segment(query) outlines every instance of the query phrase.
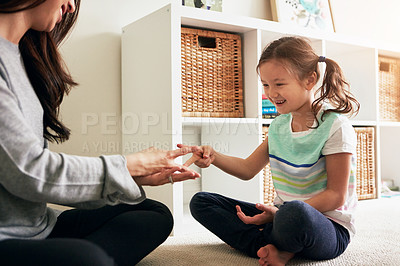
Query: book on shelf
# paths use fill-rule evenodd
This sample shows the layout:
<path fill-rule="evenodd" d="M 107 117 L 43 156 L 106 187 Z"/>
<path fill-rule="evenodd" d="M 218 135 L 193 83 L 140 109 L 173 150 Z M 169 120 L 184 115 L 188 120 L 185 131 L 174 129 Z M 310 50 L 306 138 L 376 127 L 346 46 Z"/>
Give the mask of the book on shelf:
<path fill-rule="evenodd" d="M 272 119 L 276 118 L 279 114 L 277 113 L 273 113 L 275 114 L 262 114 L 262 118 L 265 119 Z"/>
<path fill-rule="evenodd" d="M 262 110 L 262 118 L 265 119 L 272 119 L 278 116 L 279 115 L 276 109 L 276 107 L 263 107 Z"/>
<path fill-rule="evenodd" d="M 274 107 L 274 104 L 267 98 L 265 94 L 262 94 L 262 107 Z"/>
<path fill-rule="evenodd" d="M 262 107 L 262 114 L 272 114 L 277 113 L 276 107 L 272 106 L 274 107 Z"/>
<path fill-rule="evenodd" d="M 273 103 L 269 100 L 267 99 L 262 99 L 262 107 L 274 107 Z"/>
<path fill-rule="evenodd" d="M 265 94 L 262 94 L 262 118 L 265 119 L 272 119 L 278 116 L 279 115 L 273 103 L 267 98 Z"/>

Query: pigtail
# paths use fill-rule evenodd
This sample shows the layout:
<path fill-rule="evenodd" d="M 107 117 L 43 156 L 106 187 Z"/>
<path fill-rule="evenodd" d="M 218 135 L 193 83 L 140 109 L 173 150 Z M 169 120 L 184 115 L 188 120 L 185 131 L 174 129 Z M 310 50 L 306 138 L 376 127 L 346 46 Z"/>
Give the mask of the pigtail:
<path fill-rule="evenodd" d="M 320 96 L 313 102 L 312 106 L 312 110 L 314 114 L 315 118 L 319 107 L 323 102 L 327 102 L 331 104 L 332 108 L 324 111 L 321 117 L 321 121 L 325 115 L 331 112 L 353 115 L 358 113 L 360 106 L 358 102 L 354 97 L 349 90 L 350 87 L 348 81 L 347 83 L 345 79 L 342 71 L 339 65 L 333 60 L 327 58 L 323 58 L 326 64 L 326 68 L 323 80 L 322 86 L 316 91 L 316 95 Z M 316 64 L 321 61 L 320 59 Z"/>

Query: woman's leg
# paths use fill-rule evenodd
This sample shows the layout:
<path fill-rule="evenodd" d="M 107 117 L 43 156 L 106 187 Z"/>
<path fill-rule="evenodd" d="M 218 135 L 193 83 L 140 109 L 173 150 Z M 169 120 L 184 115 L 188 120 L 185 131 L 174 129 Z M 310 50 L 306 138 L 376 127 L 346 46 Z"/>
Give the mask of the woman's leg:
<path fill-rule="evenodd" d="M 59 217 L 55 228 L 48 238 L 82 238 L 96 244 L 107 252 L 115 261 L 117 265 L 133 265 L 137 263 L 162 243 L 164 242 L 171 232 L 173 225 L 173 219 L 171 214 L 166 206 L 158 202 L 148 199 L 137 205 L 126 205 L 106 206 L 102 208 L 93 210 L 71 210 L 63 212 Z"/>
<path fill-rule="evenodd" d="M 349 242 L 349 235 L 346 229 L 327 218 L 321 213 L 309 205 L 301 201 L 293 201 L 285 203 L 280 207 L 275 216 L 273 229 L 271 234 L 272 242 L 278 250 L 290 252 L 309 259 L 318 260 L 331 259 L 337 257 L 345 251 Z"/>
<path fill-rule="evenodd" d="M 241 251 L 253 257 L 257 257 L 257 252 L 259 248 L 269 243 L 269 240 L 264 237 L 264 231 L 270 231 L 272 228 L 272 223 L 264 226 L 249 225 L 242 222 L 237 216 L 236 205 L 239 205 L 245 214 L 251 216 L 261 213 L 261 211 L 257 209 L 253 203 L 248 203 L 229 198 L 215 193 L 199 192 L 192 197 L 190 204 L 190 209 L 193 216 L 196 220 L 221 239 L 232 247 Z M 263 231 L 259 230 L 265 228 Z"/>
<path fill-rule="evenodd" d="M 27 265 L 34 266 L 52 265 L 65 266 L 75 265 L 86 266 L 91 266 L 95 265 L 102 266 L 110 266 L 115 265 L 113 259 L 107 255 L 105 251 L 96 245 L 86 240 L 78 239 L 57 239 L 31 240 L 11 239 L 9 240 L 0 241 L 0 257 L 1 265 L 16 266 L 23 266 Z"/>

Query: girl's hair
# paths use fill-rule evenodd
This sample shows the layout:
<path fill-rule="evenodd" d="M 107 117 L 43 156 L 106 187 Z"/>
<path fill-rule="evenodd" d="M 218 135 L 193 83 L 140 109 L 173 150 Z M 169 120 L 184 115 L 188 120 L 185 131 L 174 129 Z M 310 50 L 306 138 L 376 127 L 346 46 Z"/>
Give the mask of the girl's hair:
<path fill-rule="evenodd" d="M 316 54 L 307 40 L 299 37 L 283 37 L 270 43 L 264 50 L 259 60 L 257 67 L 257 72 L 262 64 L 272 59 L 280 61 L 289 73 L 293 75 L 301 82 L 315 71 L 318 81 L 320 77 L 320 73 L 318 65 L 319 62 L 326 62 L 326 68 L 321 87 L 314 93 L 319 96 L 312 104 L 312 111 L 318 127 L 319 123 L 317 118 L 317 114 L 320 103 L 327 101 L 332 105 L 332 109 L 325 110 L 321 117 L 321 121 L 325 115 L 331 112 L 350 114 L 358 113 L 360 106 L 358 102 L 349 91 L 349 84 L 346 82 L 340 66 L 334 61 L 325 57 L 321 57 Z"/>
<path fill-rule="evenodd" d="M 41 32 L 31 29 L 26 32 L 19 42 L 19 47 L 27 74 L 44 110 L 43 125 L 43 135 L 48 141 L 62 142 L 68 139 L 71 131 L 58 119 L 60 106 L 65 94 L 68 94 L 72 87 L 77 85 L 68 71 L 57 48 L 68 34 L 75 23 L 79 12 L 80 0 L 75 0 L 76 9 L 74 13 L 66 13 L 61 22 L 57 24 L 51 32 Z M 0 4 L 0 13 L 14 13 L 36 7 L 45 2 L 47 0 L 3 0 Z"/>

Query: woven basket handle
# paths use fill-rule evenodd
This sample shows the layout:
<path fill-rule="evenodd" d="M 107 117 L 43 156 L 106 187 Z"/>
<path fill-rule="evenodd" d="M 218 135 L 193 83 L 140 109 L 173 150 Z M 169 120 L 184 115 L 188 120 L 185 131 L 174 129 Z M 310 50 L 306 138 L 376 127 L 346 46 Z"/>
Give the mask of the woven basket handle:
<path fill-rule="evenodd" d="M 390 72 L 390 63 L 384 62 L 380 62 L 379 66 L 379 70 L 385 72 Z"/>
<path fill-rule="evenodd" d="M 217 38 L 213 37 L 207 37 L 197 35 L 197 41 L 198 47 L 203 48 L 213 49 L 217 49 Z"/>

